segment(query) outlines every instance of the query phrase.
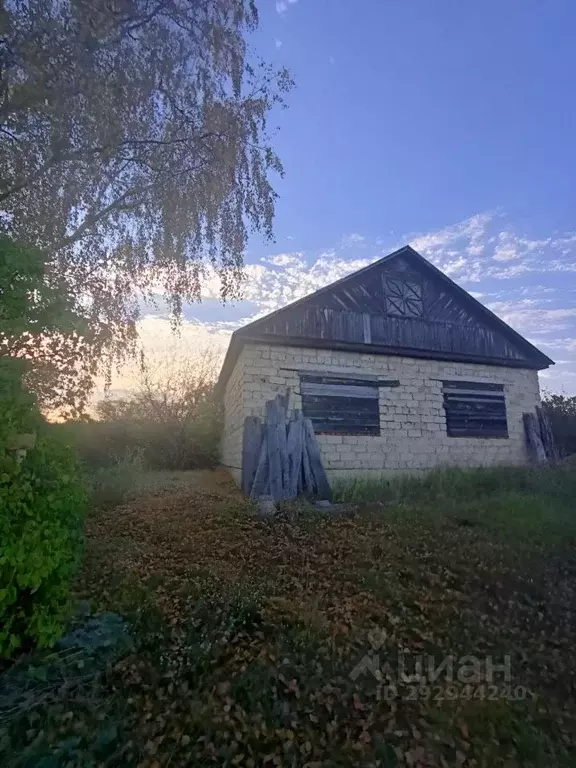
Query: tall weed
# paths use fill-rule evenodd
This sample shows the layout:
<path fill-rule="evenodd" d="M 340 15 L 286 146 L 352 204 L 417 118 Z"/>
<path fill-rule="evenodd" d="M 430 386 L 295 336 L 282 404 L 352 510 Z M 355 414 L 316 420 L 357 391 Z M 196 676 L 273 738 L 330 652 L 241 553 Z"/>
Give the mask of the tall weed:
<path fill-rule="evenodd" d="M 98 467 L 92 470 L 86 470 L 86 482 L 93 506 L 101 508 L 121 504 L 138 485 L 138 481 L 144 474 L 144 464 L 141 450 L 135 450 L 126 454 L 111 465 Z"/>

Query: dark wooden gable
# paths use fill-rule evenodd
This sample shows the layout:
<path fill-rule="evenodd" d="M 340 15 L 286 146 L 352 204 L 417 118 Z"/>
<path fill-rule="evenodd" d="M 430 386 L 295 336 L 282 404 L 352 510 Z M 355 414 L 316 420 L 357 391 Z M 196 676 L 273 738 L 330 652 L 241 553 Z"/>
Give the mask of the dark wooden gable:
<path fill-rule="evenodd" d="M 540 369 L 546 368 L 554 362 L 411 248 L 406 247 L 367 267 L 234 332 L 216 388 L 221 392 L 246 341 L 336 349 L 365 353 L 394 355 Z"/>
<path fill-rule="evenodd" d="M 271 342 L 352 349 L 374 353 L 407 355 L 539 368 L 547 367 L 553 362 L 411 248 L 406 247 L 375 263 L 239 330 L 234 335 L 239 338 L 267 340 Z"/>

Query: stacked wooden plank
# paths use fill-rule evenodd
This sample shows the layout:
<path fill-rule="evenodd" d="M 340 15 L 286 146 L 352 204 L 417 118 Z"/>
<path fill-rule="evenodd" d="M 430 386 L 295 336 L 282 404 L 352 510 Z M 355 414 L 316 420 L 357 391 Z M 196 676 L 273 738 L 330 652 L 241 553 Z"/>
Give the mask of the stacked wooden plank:
<path fill-rule="evenodd" d="M 242 489 L 245 495 L 255 498 L 270 496 L 275 502 L 293 499 L 302 494 L 313 496 L 323 499 L 330 499 L 331 492 L 311 421 L 302 417 L 301 411 L 295 410 L 288 418 L 288 396 L 279 395 L 266 403 L 266 418 L 264 423 L 257 417 L 246 417 L 244 425 L 242 475 Z"/>
<path fill-rule="evenodd" d="M 536 413 L 524 413 L 523 417 L 526 441 L 529 456 L 532 461 L 539 464 L 548 463 L 556 463 L 559 459 L 559 454 L 548 417 L 542 408 L 536 407 Z"/>
<path fill-rule="evenodd" d="M 560 459 L 560 454 L 556 444 L 549 418 L 544 410 L 540 407 L 536 407 L 536 411 L 542 440 L 547 458 L 548 462 L 555 463 Z"/>

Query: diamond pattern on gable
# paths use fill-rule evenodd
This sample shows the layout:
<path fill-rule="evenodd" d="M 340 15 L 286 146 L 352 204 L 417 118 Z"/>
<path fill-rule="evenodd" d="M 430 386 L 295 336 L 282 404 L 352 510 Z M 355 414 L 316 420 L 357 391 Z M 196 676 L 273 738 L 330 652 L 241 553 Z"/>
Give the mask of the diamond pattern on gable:
<path fill-rule="evenodd" d="M 423 313 L 422 284 L 415 280 L 406 280 L 396 277 L 386 277 L 385 282 L 386 308 L 387 314 L 391 316 L 404 317 L 421 317 Z"/>

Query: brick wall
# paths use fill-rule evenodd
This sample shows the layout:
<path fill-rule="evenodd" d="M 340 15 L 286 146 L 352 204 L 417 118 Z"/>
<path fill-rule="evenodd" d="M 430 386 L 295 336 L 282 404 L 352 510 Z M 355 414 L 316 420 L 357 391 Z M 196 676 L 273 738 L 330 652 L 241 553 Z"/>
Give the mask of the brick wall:
<path fill-rule="evenodd" d="M 245 413 L 244 370 L 244 359 L 242 355 L 237 362 L 226 386 L 224 398 L 224 425 L 221 443 L 221 463 L 229 469 L 237 483 L 240 483 L 242 458 L 242 447 L 243 425 Z"/>
<path fill-rule="evenodd" d="M 359 373 L 400 380 L 400 387 L 379 389 L 381 436 L 318 435 L 325 468 L 331 476 L 388 470 L 421 470 L 440 465 L 450 465 L 467 467 L 526 463 L 522 413 L 533 410 L 540 400 L 537 372 L 533 370 L 415 359 L 293 347 L 272 346 L 254 343 L 244 346 L 226 390 L 226 425 L 224 463 L 233 468 L 241 467 L 242 420 L 245 415 L 264 415 L 264 402 L 291 387 L 291 406 L 301 408 L 298 372 L 307 370 L 349 374 Z M 504 385 L 508 423 L 509 439 L 447 437 L 441 379 L 500 383 Z"/>

